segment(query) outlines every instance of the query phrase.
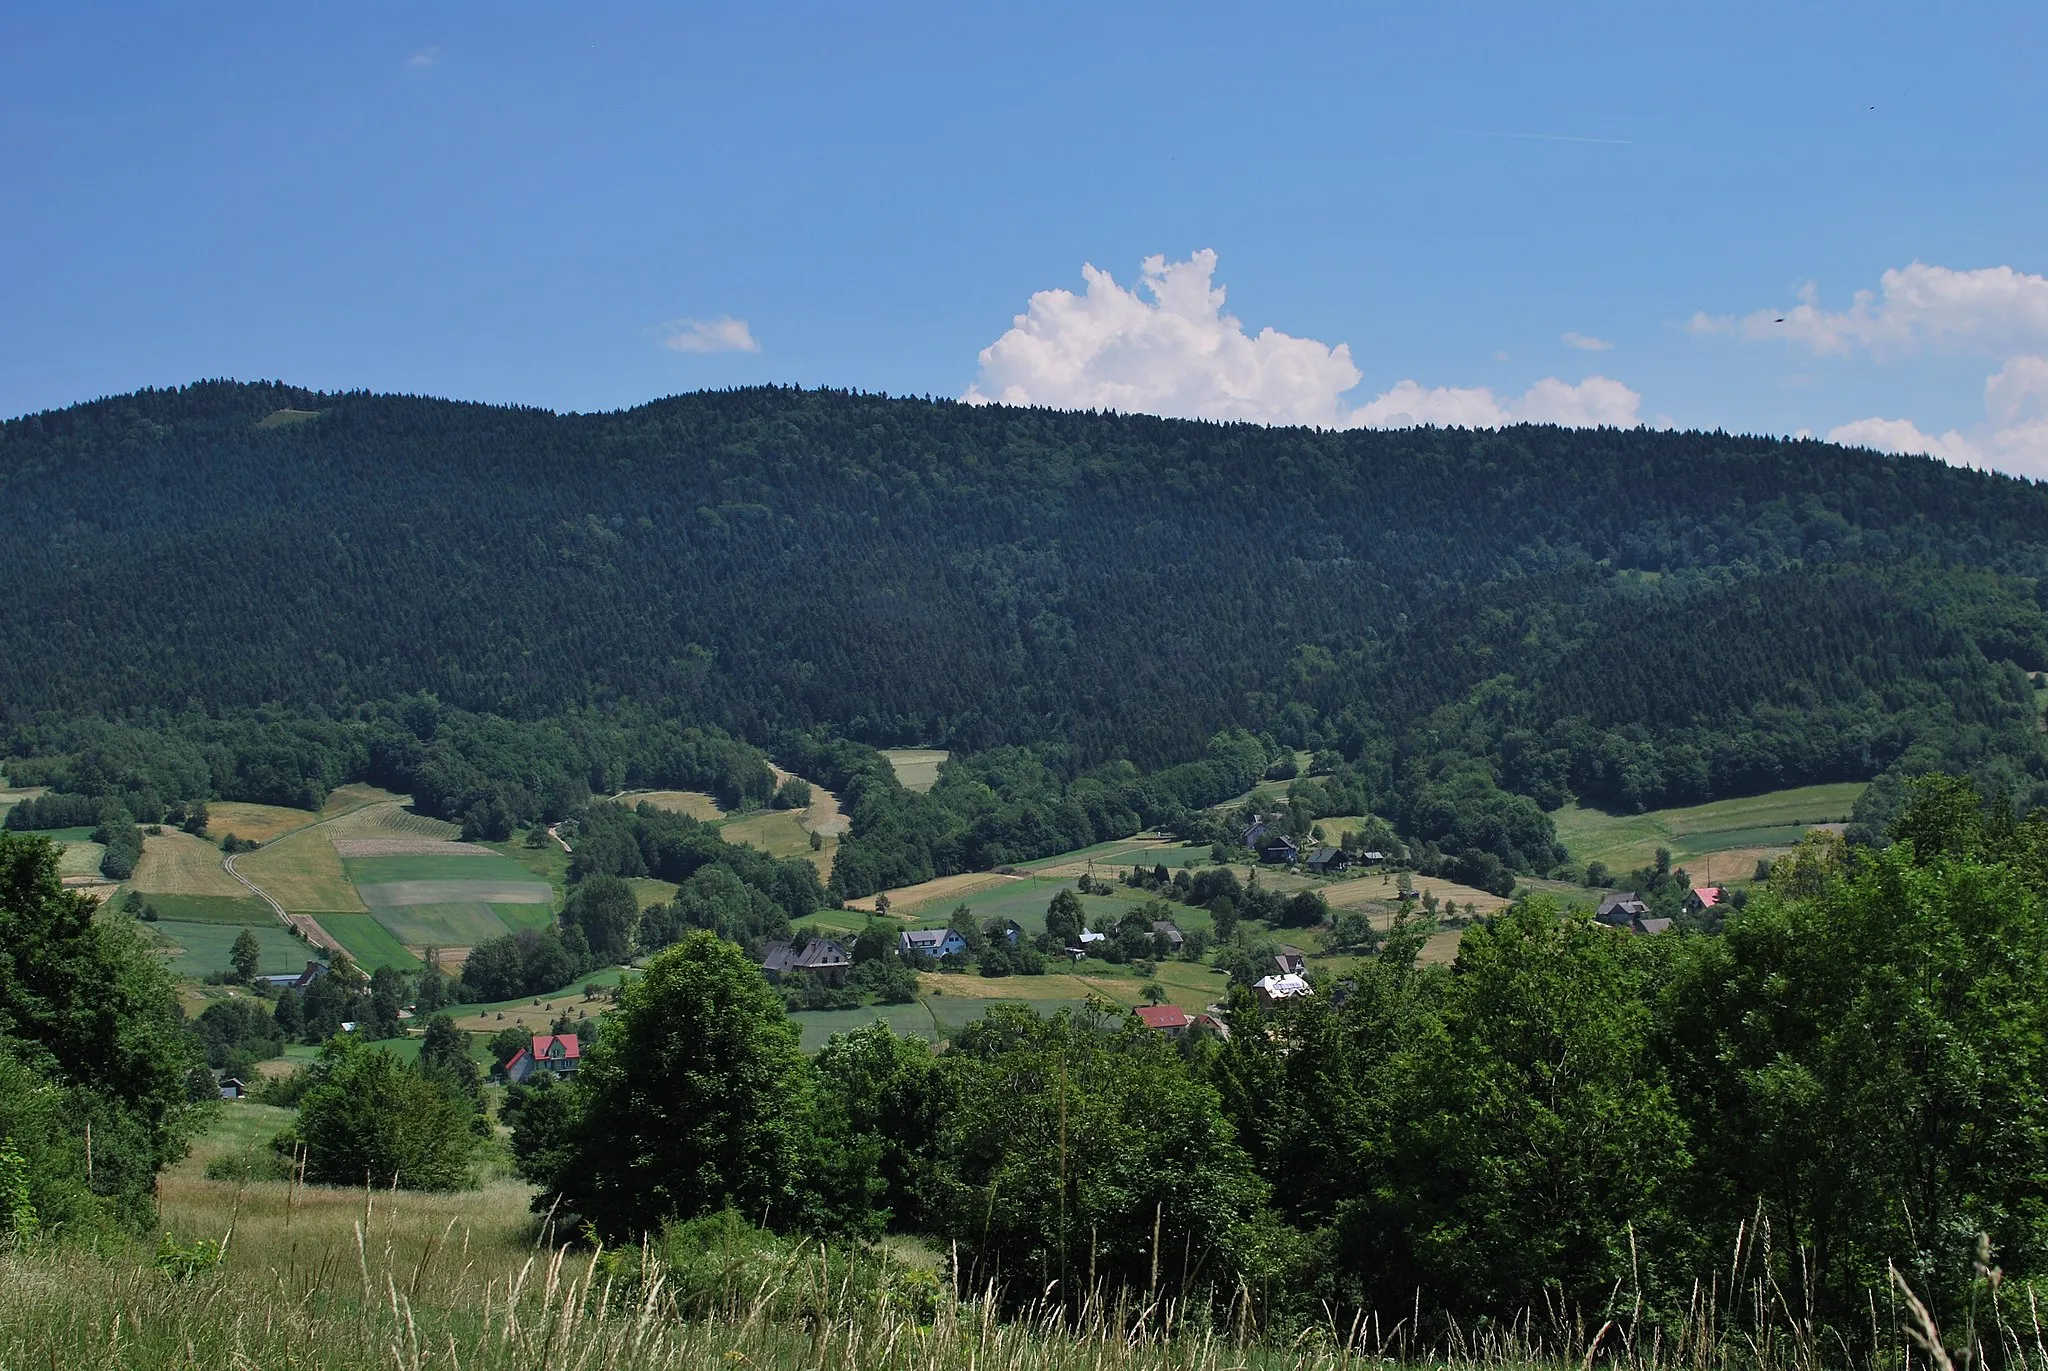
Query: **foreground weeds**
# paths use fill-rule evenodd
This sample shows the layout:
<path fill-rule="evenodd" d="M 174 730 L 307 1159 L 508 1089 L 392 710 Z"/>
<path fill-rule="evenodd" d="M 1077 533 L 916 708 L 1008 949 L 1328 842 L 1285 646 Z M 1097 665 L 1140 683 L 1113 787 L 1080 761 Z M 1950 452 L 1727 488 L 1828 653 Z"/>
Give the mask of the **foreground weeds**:
<path fill-rule="evenodd" d="M 1127 1300 L 1033 1319 L 998 1319 L 993 1301 L 934 1286 L 935 1297 L 915 1306 L 847 1279 L 845 1262 L 806 1248 L 777 1265 L 733 1265 L 742 1274 L 707 1304 L 702 1283 L 686 1293 L 666 1277 L 657 1251 L 602 1252 L 540 1244 L 519 1186 L 445 1197 L 255 1184 L 233 1186 L 167 1176 L 163 1241 L 108 1249 L 37 1246 L 0 1254 L 0 1371 L 305 1368 L 309 1371 L 526 1371 L 813 1371 L 1348 1371 L 1355 1366 L 1591 1371 L 1598 1363 L 1634 1371 L 1817 1371 L 1824 1366 L 1939 1371 L 1986 1363 L 2048 1371 L 2048 1352 L 2028 1294 L 1982 1332 L 1984 1343 L 1951 1356 L 1907 1290 L 1878 1305 L 1864 1346 L 1816 1336 L 1761 1288 L 1726 1312 L 1706 1293 L 1676 1333 L 1624 1316 L 1588 1324 L 1551 1310 L 1485 1333 L 1451 1327 L 1417 1339 L 1415 1311 L 1279 1336 L 1242 1336 L 1169 1306 Z"/>

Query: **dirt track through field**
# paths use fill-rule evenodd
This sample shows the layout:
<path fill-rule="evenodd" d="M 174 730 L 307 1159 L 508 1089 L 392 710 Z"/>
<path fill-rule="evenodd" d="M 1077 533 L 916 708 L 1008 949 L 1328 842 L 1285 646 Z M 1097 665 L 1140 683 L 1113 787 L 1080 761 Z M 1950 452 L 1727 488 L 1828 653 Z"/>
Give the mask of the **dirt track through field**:
<path fill-rule="evenodd" d="M 310 944 L 335 955 L 345 955 L 345 949 L 310 916 L 291 914 L 275 899 L 236 870 L 234 855 L 223 859 L 223 869 L 252 894 L 270 906 L 280 920 Z"/>
<path fill-rule="evenodd" d="M 311 916 L 289 912 L 280 901 L 236 869 L 237 854 L 223 858 L 222 868 L 252 894 L 269 905 L 281 921 L 307 942 L 333 955 L 347 956 L 346 949 Z M 299 832 L 307 832 L 339 823 L 367 809 L 377 807 L 377 802 L 369 802 L 309 825 Z M 387 802 L 395 811 L 397 802 Z"/>

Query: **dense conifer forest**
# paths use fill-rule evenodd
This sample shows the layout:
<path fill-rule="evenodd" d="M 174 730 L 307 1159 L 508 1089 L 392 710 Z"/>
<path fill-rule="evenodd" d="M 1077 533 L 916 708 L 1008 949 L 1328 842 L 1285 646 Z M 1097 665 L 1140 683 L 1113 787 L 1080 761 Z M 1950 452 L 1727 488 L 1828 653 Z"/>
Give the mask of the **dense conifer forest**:
<path fill-rule="evenodd" d="M 596 416 L 222 381 L 112 398 L 0 424 L 0 721 L 18 776 L 70 792 L 302 801 L 347 778 L 381 779 L 480 832 L 557 814 L 613 785 L 690 784 L 758 803 L 771 783 L 757 748 L 849 792 L 857 833 L 917 829 L 913 838 L 843 854 L 850 894 L 923 872 L 1022 857 L 1218 802 L 1287 751 L 1322 755 L 1340 787 L 1416 836 L 1532 870 L 1558 858 L 1536 813 L 1570 799 L 1622 809 L 1945 767 L 2032 800 L 2048 775 L 2031 673 L 2048 666 L 2038 578 L 2048 569 L 2048 493 L 2025 481 L 1819 444 L 1702 433 L 1555 429 L 1325 433 L 768 388 L 695 394 Z M 877 778 L 870 745 L 925 743 L 982 758 L 975 780 L 920 800 Z"/>

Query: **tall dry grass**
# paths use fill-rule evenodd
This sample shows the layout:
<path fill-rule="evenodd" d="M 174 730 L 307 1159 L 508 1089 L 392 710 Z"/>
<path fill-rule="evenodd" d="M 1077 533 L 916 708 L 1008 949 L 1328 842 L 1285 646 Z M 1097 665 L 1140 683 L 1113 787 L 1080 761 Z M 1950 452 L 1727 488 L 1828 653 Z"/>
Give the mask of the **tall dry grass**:
<path fill-rule="evenodd" d="M 1302 1330 L 1286 1338 L 1233 1334 L 1232 1323 L 1129 1297 L 1031 1319 L 999 1319 L 995 1301 L 954 1290 L 919 1311 L 829 1286 L 845 1268 L 804 1250 L 729 1298 L 715 1317 L 688 1319 L 652 1253 L 609 1262 L 603 1253 L 540 1244 L 524 1188 L 507 1184 L 451 1196 L 202 1181 L 183 1167 L 164 1181 L 163 1219 L 179 1239 L 224 1238 L 224 1260 L 185 1278 L 161 1268 L 153 1248 L 40 1247 L 0 1254 L 0 1368 L 245 1371 L 250 1368 L 625 1371 L 823 1371 L 829 1367 L 914 1371 L 1341 1371 L 1374 1366 L 1592 1371 L 1597 1362 L 1632 1371 L 1818 1371 L 1829 1366 L 1934 1371 L 1989 1363 L 2048 1371 L 2048 1349 L 2030 1297 L 1990 1285 L 1984 1326 L 1947 1339 L 1901 1287 L 1897 1298 L 1873 1299 L 1867 1338 L 1820 1333 L 1766 1281 L 1744 1282 L 1731 1302 L 1709 1280 L 1682 1322 L 1652 1325 L 1622 1294 L 1613 1317 L 1593 1321 L 1552 1309 L 1480 1331 L 1445 1324 L 1421 1338 L 1422 1308 Z"/>

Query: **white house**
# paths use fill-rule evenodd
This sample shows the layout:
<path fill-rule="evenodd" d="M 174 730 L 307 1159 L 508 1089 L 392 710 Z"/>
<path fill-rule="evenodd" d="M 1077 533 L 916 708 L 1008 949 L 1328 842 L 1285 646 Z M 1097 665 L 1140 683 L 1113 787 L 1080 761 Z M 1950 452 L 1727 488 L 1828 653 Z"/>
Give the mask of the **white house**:
<path fill-rule="evenodd" d="M 954 955 L 964 955 L 967 950 L 966 940 L 959 932 L 950 928 L 906 930 L 899 935 L 898 953 L 904 956 L 919 956 L 937 960 Z"/>
<path fill-rule="evenodd" d="M 1255 983 L 1253 989 L 1260 998 L 1269 1003 L 1301 995 L 1313 994 L 1312 989 L 1306 980 L 1298 973 L 1268 975 Z"/>

